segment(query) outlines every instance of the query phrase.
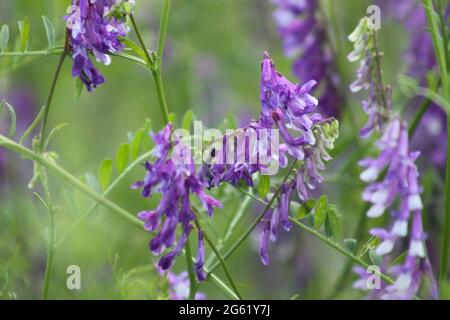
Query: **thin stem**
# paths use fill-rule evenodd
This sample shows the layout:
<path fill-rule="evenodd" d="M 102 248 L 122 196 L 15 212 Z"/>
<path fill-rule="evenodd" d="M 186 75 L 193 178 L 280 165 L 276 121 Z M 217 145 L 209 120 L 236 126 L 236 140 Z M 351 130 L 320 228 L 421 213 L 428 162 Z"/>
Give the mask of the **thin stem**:
<path fill-rule="evenodd" d="M 379 50 L 379 46 L 377 33 L 375 30 L 373 34 L 374 36 L 374 45 L 376 56 L 375 60 L 376 68 L 377 79 L 378 87 L 379 92 L 381 95 L 383 106 L 387 112 L 389 109 L 388 105 L 389 106 L 385 93 L 385 88 L 383 82 L 382 70 L 381 65 L 381 55 Z"/>
<path fill-rule="evenodd" d="M 154 66 L 154 62 L 147 49 L 144 41 L 138 28 L 133 15 L 131 13 L 130 15 L 130 20 L 137 36 L 139 42 L 144 52 L 145 56 L 147 60 L 148 67 L 152 68 Z"/>
<path fill-rule="evenodd" d="M 160 62 L 158 63 L 151 57 L 135 21 L 133 15 L 130 15 L 130 19 L 133 27 L 137 36 L 142 49 L 144 52 L 147 60 L 147 64 L 148 68 L 151 72 L 155 83 L 157 95 L 161 113 L 165 124 L 169 123 L 169 113 L 167 103 L 165 98 L 165 94 L 161 75 Z M 162 60 L 162 56 L 158 56 L 157 59 Z M 165 32 L 162 40 L 165 41 Z M 161 35 L 160 37 L 160 44 L 161 46 Z M 163 41 L 162 45 L 164 45 Z M 163 12 L 164 15 L 164 9 Z M 167 26 L 164 27 L 167 28 Z"/>
<path fill-rule="evenodd" d="M 164 52 L 166 38 L 168 23 L 170 11 L 171 0 L 164 0 L 161 17 L 158 42 L 158 47 L 157 52 L 159 61 L 157 64 L 159 69 L 160 68 L 162 61 L 162 59 Z"/>
<path fill-rule="evenodd" d="M 431 100 L 430 99 L 426 99 L 424 100 L 423 100 L 412 122 L 411 123 L 408 131 L 410 139 L 412 139 L 417 128 L 420 123 L 420 122 L 424 115 L 427 111 L 431 104 Z"/>
<path fill-rule="evenodd" d="M 1 135 L 0 136 L 0 145 L 18 153 L 25 157 L 30 159 L 49 169 L 52 173 L 61 178 L 70 185 L 77 189 L 90 198 L 94 200 L 126 220 L 138 228 L 143 229 L 143 223 L 133 215 L 100 194 L 94 191 L 84 183 L 65 170 L 53 161 L 47 159 L 45 155 L 37 153 Z"/>
<path fill-rule="evenodd" d="M 45 136 L 48 119 L 49 114 L 53 96 L 59 76 L 61 70 L 65 59 L 69 51 L 68 34 L 66 33 L 64 48 L 62 52 L 54 75 L 49 93 L 46 101 L 44 114 L 41 129 L 39 147 L 41 152 L 43 151 L 45 140 Z"/>
<path fill-rule="evenodd" d="M 228 280 L 236 295 L 238 296 L 239 300 L 243 300 L 243 299 L 238 290 L 233 280 L 229 271 L 223 258 L 214 245 L 214 244 L 206 233 L 204 233 L 205 240 L 206 240 L 216 256 L 219 261 L 219 262 L 223 269 Z"/>
<path fill-rule="evenodd" d="M 54 240 L 55 236 L 54 223 L 54 209 L 52 204 L 50 192 L 49 190 L 47 174 L 43 168 L 41 168 L 40 177 L 42 185 L 44 189 L 46 205 L 49 215 L 49 233 L 47 246 L 47 256 L 45 272 L 44 279 L 43 293 L 42 295 L 44 300 L 48 300 L 50 285 L 50 281 L 53 268 L 54 256 Z"/>
<path fill-rule="evenodd" d="M 189 295 L 188 300 L 195 300 L 196 290 L 196 283 L 195 276 L 193 271 L 193 267 L 192 260 L 193 260 L 192 255 L 190 243 L 188 238 L 186 242 L 185 249 L 186 262 L 186 266 L 189 278 L 190 286 L 189 291 Z"/>
<path fill-rule="evenodd" d="M 239 238 L 223 256 L 225 260 L 234 253 L 237 248 L 244 242 L 264 217 L 267 212 L 272 206 L 272 205 L 281 192 L 282 185 L 286 182 L 294 168 L 297 163 L 297 160 L 295 160 L 284 178 L 279 187 L 271 198 L 262 212 L 252 223 L 246 231 Z M 210 267 L 211 271 L 213 271 L 217 268 L 220 263 L 217 262 Z M 255 196 L 249 193 L 245 193 L 253 197 Z M 243 191 L 239 187 L 238 190 Z"/>
<path fill-rule="evenodd" d="M 450 114 L 447 114 L 447 153 L 446 171 L 445 192 L 445 216 L 443 230 L 442 242 L 441 261 L 439 273 L 439 279 L 440 293 L 444 292 L 446 281 L 448 266 L 449 251 L 450 239 Z"/>

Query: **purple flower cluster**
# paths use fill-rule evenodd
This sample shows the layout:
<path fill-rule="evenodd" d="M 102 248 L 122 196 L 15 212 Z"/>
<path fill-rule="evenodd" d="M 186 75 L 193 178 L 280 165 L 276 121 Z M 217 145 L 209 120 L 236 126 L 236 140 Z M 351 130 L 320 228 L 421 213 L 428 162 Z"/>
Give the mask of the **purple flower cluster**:
<path fill-rule="evenodd" d="M 288 232 L 292 226 L 289 221 L 290 199 L 295 189 L 300 200 L 305 201 L 308 195 L 307 189 L 313 189 L 324 180 L 318 172 L 325 168 L 323 160 L 327 161 L 331 159 L 325 149 L 333 147 L 333 143 L 337 136 L 337 121 L 331 121 L 323 120 L 321 115 L 314 112 L 318 104 L 318 100 L 309 94 L 317 81 L 311 80 L 303 85 L 295 85 L 275 70 L 274 64 L 266 52 L 263 56 L 260 91 L 260 97 L 262 108 L 259 123 L 261 127 L 278 129 L 283 142 L 280 146 L 280 166 L 285 167 L 288 162 L 288 155 L 299 162 L 296 169 L 295 178 L 287 181 L 281 186 L 279 200 L 276 209 L 269 211 L 263 222 L 263 230 L 260 245 L 260 254 L 263 264 L 269 264 L 268 246 L 270 239 L 275 242 L 280 224 Z"/>
<path fill-rule="evenodd" d="M 426 235 L 423 230 L 421 212 L 423 207 L 420 195 L 421 189 L 419 185 L 417 168 L 414 163 L 420 152 L 410 152 L 407 124 L 394 117 L 387 125 L 381 137 L 377 143 L 380 153 L 379 158 L 369 158 L 362 160 L 359 164 L 365 169 L 361 174 L 361 180 L 369 183 L 363 194 L 363 199 L 373 204 L 367 215 L 373 218 L 381 216 L 385 211 L 393 207 L 395 202 L 399 202 L 399 209 L 391 212 L 392 219 L 389 229 L 377 228 L 371 230 L 371 234 L 381 239 L 381 242 L 376 249 L 376 253 L 381 256 L 391 253 L 396 245 L 399 245 L 399 239 L 406 237 L 410 228 L 409 249 L 403 265 L 393 267 L 390 272 L 396 276 L 395 284 L 388 286 L 381 292 L 380 297 L 384 299 L 412 299 L 416 294 L 424 276 L 428 276 L 432 281 L 433 285 L 431 296 L 436 297 L 436 291 L 434 281 L 426 251 L 425 243 Z M 387 169 L 385 176 L 380 182 L 376 179 Z"/>
<path fill-rule="evenodd" d="M 142 188 L 142 197 L 151 197 L 153 189 L 162 195 L 157 208 L 153 210 L 140 212 L 137 217 L 145 222 L 144 228 L 150 232 L 158 231 L 150 242 L 149 246 L 151 251 L 156 255 L 160 255 L 167 249 L 172 249 L 159 260 L 158 266 L 163 270 L 170 269 L 176 257 L 180 254 L 184 247 L 197 218 L 192 209 L 190 195 L 195 195 L 202 204 L 208 215 L 212 216 L 214 207 L 220 207 L 221 203 L 204 192 L 204 185 L 196 171 L 190 149 L 175 137 L 171 137 L 172 125 L 168 124 L 163 130 L 156 134 L 151 134 L 155 144 L 153 155 L 156 159 L 155 163 L 146 162 L 145 167 L 147 172 L 144 180 L 135 184 L 133 188 Z M 203 269 L 204 261 L 204 252 L 203 233 L 199 228 L 198 233 L 197 259 L 195 266 L 196 275 L 199 281 L 206 280 L 206 275 Z M 177 239 L 177 226 L 180 226 L 181 234 Z"/>
<path fill-rule="evenodd" d="M 354 62 L 359 61 L 360 65 L 357 71 L 357 79 L 351 84 L 350 89 L 353 92 L 358 92 L 362 90 L 368 90 L 368 95 L 367 99 L 362 101 L 363 110 L 368 116 L 368 123 L 361 129 L 360 134 L 361 138 L 366 138 L 370 136 L 374 130 L 379 131 L 390 116 L 388 114 L 391 108 L 390 101 L 390 87 L 383 87 L 378 78 L 380 71 L 377 67 L 377 63 L 376 59 L 379 59 L 379 53 L 376 49 L 376 45 L 375 33 L 371 26 L 371 21 L 367 18 L 363 18 L 353 32 L 349 36 L 349 40 L 354 43 L 354 50 L 348 56 L 349 61 Z"/>
<path fill-rule="evenodd" d="M 109 53 L 113 54 L 121 51 L 124 47 L 118 37 L 125 37 L 129 31 L 129 29 L 126 23 L 127 15 L 134 1 L 120 0 L 72 0 L 72 4 L 68 9 L 68 14 L 65 18 L 68 32 L 69 42 L 72 52 L 73 63 L 72 74 L 75 77 L 79 77 L 89 91 L 106 81 L 103 76 L 93 63 L 89 55 L 93 54 L 98 62 L 109 65 L 111 60 Z"/>
<path fill-rule="evenodd" d="M 293 71 L 296 77 L 301 81 L 305 81 L 308 79 L 315 79 L 321 83 L 320 109 L 325 116 L 338 116 L 343 101 L 338 89 L 340 80 L 337 74 L 334 59 L 330 45 L 327 41 L 326 31 L 322 23 L 317 17 L 319 2 L 318 0 L 306 0 L 302 1 L 288 0 L 272 0 L 277 6 L 274 17 L 277 24 L 279 33 L 283 40 L 284 49 L 285 55 L 296 60 L 293 65 Z"/>

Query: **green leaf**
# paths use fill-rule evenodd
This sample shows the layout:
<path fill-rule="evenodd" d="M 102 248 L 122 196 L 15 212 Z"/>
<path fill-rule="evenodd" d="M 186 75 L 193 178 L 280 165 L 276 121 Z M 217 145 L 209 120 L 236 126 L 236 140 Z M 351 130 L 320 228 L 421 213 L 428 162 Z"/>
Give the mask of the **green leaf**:
<path fill-rule="evenodd" d="M 259 181 L 258 190 L 258 194 L 260 197 L 261 198 L 265 198 L 268 193 L 270 189 L 270 177 L 267 175 L 261 175 Z"/>
<path fill-rule="evenodd" d="M 168 116 L 168 119 L 169 123 L 175 124 L 176 118 L 176 114 L 172 112 L 172 114 L 171 112 Z"/>
<path fill-rule="evenodd" d="M 123 143 L 119 148 L 117 152 L 116 159 L 117 163 L 117 167 L 119 174 L 120 172 L 121 174 L 128 164 L 130 151 L 130 147 L 129 144 Z"/>
<path fill-rule="evenodd" d="M 142 144 L 143 139 L 145 132 L 143 128 L 140 128 L 135 134 L 133 138 L 130 143 L 130 160 L 133 161 L 139 156 L 140 151 Z"/>
<path fill-rule="evenodd" d="M 4 51 L 6 48 L 8 44 L 9 40 L 9 26 L 5 24 L 5 25 L 2 26 L 0 33 L 0 51 Z"/>
<path fill-rule="evenodd" d="M 320 229 L 324 224 L 327 216 L 327 212 L 328 202 L 326 195 L 322 195 L 319 199 L 314 210 L 314 228 L 316 229 Z"/>
<path fill-rule="evenodd" d="M 118 37 L 121 42 L 141 57 L 146 61 L 147 61 L 147 58 L 145 53 L 140 46 L 133 41 L 127 38 L 123 37 Z"/>
<path fill-rule="evenodd" d="M 308 199 L 301 205 L 296 214 L 296 218 L 298 219 L 302 219 L 311 213 L 314 208 L 316 204 L 316 200 L 314 199 Z"/>
<path fill-rule="evenodd" d="M 19 21 L 20 39 L 21 51 L 24 52 L 27 50 L 29 39 L 30 28 L 28 16 L 23 19 L 25 20 Z"/>
<path fill-rule="evenodd" d="M 357 247 L 357 241 L 358 240 L 350 238 L 352 239 L 344 239 L 344 243 L 347 249 L 352 253 L 354 253 L 356 251 Z"/>
<path fill-rule="evenodd" d="M 89 172 L 87 172 L 84 177 L 87 185 L 92 189 L 97 192 L 100 193 L 102 192 L 101 185 L 100 187 L 99 181 L 95 175 Z"/>
<path fill-rule="evenodd" d="M 188 110 L 184 115 L 182 121 L 182 128 L 188 130 L 190 130 L 192 121 L 193 119 L 193 114 L 192 110 Z"/>
<path fill-rule="evenodd" d="M 6 106 L 10 116 L 10 128 L 8 133 L 8 137 L 12 139 L 15 135 L 16 131 L 16 114 L 14 109 L 7 101 L 3 100 L 1 101 L 0 102 L 0 114 L 3 109 L 4 106 Z"/>
<path fill-rule="evenodd" d="M 369 250 L 369 256 L 370 260 L 374 265 L 381 266 L 382 262 L 382 257 L 377 254 L 376 254 L 375 250 Z"/>
<path fill-rule="evenodd" d="M 45 29 L 48 42 L 49 48 L 53 48 L 55 45 L 56 40 L 55 39 L 55 31 L 53 26 L 49 18 L 44 15 L 42 17 Z"/>
<path fill-rule="evenodd" d="M 327 220 L 329 224 L 331 230 L 331 234 L 336 241 L 339 241 L 341 237 L 342 231 L 342 216 L 334 205 L 330 205 L 328 208 L 327 216 Z"/>
<path fill-rule="evenodd" d="M 103 191 L 108 187 L 111 179 L 113 166 L 113 162 L 112 159 L 108 158 L 109 159 L 104 159 L 101 163 L 98 170 L 98 180 Z"/>

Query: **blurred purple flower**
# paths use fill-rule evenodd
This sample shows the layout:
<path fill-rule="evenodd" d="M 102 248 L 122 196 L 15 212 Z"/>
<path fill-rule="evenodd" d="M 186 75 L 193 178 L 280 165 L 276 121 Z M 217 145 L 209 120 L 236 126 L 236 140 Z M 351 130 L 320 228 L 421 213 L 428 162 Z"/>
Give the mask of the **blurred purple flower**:
<path fill-rule="evenodd" d="M 147 171 L 144 180 L 136 183 L 133 188 L 142 188 L 142 197 L 151 197 L 154 189 L 163 196 L 155 210 L 139 212 L 138 217 L 145 222 L 144 228 L 149 232 L 158 231 L 149 244 L 150 249 L 155 255 L 159 255 L 167 248 L 173 249 L 159 260 L 158 266 L 165 270 L 170 269 L 175 259 L 183 250 L 196 218 L 191 206 L 190 199 L 191 194 L 195 195 L 202 204 L 210 217 L 213 213 L 213 207 L 220 207 L 221 203 L 204 192 L 204 185 L 196 172 L 190 149 L 175 138 L 171 142 L 172 125 L 169 124 L 157 134 L 151 134 L 155 144 L 153 155 L 157 160 L 153 163 L 148 162 L 144 165 Z M 203 235 L 199 230 L 199 239 L 197 261 L 195 269 L 199 282 L 205 279 L 203 268 L 204 254 Z M 176 240 L 176 231 L 178 225 L 183 233 Z"/>
<path fill-rule="evenodd" d="M 326 31 L 322 23 L 317 17 L 319 2 L 318 0 L 304 0 L 300 1 L 292 0 L 272 0 L 277 6 L 274 17 L 277 24 L 279 33 L 283 40 L 284 51 L 286 56 L 295 60 L 293 64 L 293 72 L 300 81 L 305 81 L 308 79 L 316 79 L 321 85 L 320 109 L 324 116 L 338 116 L 342 105 L 342 98 L 338 90 L 340 80 L 336 70 L 336 67 L 332 51 L 326 35 Z"/>
<path fill-rule="evenodd" d="M 156 267 L 157 271 L 162 275 L 160 276 L 165 276 L 168 282 L 168 286 L 169 300 L 187 300 L 189 297 L 190 284 L 188 276 L 188 272 L 182 272 L 178 275 L 173 273 L 169 271 L 166 272 L 157 266 Z M 206 300 L 206 295 L 200 292 L 197 292 L 194 299 L 197 300 Z"/>
<path fill-rule="evenodd" d="M 72 75 L 79 78 L 85 85 L 88 91 L 92 91 L 92 89 L 103 83 L 105 79 L 98 69 L 93 64 L 89 55 L 93 54 L 98 62 L 109 65 L 111 61 L 109 54 L 113 54 L 121 51 L 124 47 L 118 37 L 125 37 L 129 31 L 126 21 L 126 15 L 134 1 L 118 0 L 72 0 L 72 4 L 68 9 L 68 14 L 65 18 L 68 32 L 69 43 L 73 52 L 73 62 Z"/>
<path fill-rule="evenodd" d="M 436 69 L 437 65 L 432 40 L 430 33 L 426 31 L 427 21 L 425 11 L 420 2 L 416 0 L 405 0 L 391 1 L 383 0 L 379 3 L 386 12 L 390 12 L 395 19 L 404 25 L 410 37 L 408 46 L 405 52 L 404 57 L 409 69 L 409 74 L 417 79 L 422 85 L 426 85 L 428 73 Z M 417 129 L 412 142 L 414 148 L 420 149 L 428 161 L 437 166 L 443 167 L 446 160 L 447 121 L 445 112 L 438 105 L 432 104 L 423 117 Z M 445 16 L 447 18 L 450 12 L 450 5 L 447 4 Z M 414 99 L 413 104 L 419 104 L 420 99 Z"/>

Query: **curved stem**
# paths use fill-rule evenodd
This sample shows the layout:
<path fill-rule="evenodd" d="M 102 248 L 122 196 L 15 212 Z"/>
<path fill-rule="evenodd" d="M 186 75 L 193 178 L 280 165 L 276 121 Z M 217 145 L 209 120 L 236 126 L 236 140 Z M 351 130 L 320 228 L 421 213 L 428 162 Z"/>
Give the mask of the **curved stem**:
<path fill-rule="evenodd" d="M 66 33 L 64 48 L 62 52 L 54 75 L 49 93 L 46 101 L 42 124 L 41 128 L 40 139 L 39 145 L 40 151 L 44 151 L 43 148 L 44 148 L 46 128 L 52 100 L 53 96 L 59 76 L 61 70 L 65 59 L 67 54 L 68 54 L 69 48 L 68 38 L 68 34 Z"/>
<path fill-rule="evenodd" d="M 78 190 L 87 196 L 123 218 L 138 228 L 143 229 L 143 223 L 133 215 L 100 194 L 94 191 L 88 186 L 65 170 L 53 161 L 47 159 L 45 154 L 39 154 L 1 135 L 0 136 L 0 145 L 20 154 L 25 157 L 34 161 L 50 170 L 54 174 L 62 179 L 70 185 Z"/>

